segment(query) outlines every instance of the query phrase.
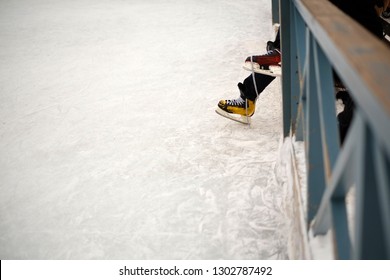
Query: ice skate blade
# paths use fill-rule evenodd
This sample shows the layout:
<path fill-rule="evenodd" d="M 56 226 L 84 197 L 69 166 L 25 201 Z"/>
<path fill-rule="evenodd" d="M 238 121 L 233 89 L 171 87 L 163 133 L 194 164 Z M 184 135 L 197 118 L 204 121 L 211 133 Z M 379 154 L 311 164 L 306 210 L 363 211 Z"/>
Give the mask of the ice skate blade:
<path fill-rule="evenodd" d="M 219 108 L 218 108 L 214 111 L 218 114 L 228 119 L 244 124 L 250 124 L 251 121 L 251 117 L 248 117 L 236 114 L 231 114 Z"/>
<path fill-rule="evenodd" d="M 271 65 L 268 70 L 266 69 L 261 69 L 258 63 L 253 63 L 253 68 L 251 62 L 246 62 L 243 66 L 244 69 L 248 71 L 254 72 L 260 74 L 262 74 L 275 77 L 280 77 L 281 75 L 281 66 L 275 65 Z"/>

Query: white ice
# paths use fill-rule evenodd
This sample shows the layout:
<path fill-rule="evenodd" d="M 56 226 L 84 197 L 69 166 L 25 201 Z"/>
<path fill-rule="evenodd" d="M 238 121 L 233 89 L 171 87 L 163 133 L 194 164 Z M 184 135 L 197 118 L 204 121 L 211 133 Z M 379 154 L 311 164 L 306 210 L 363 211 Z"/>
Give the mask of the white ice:
<path fill-rule="evenodd" d="M 277 78 L 261 95 L 250 127 L 221 118 L 214 111 L 219 99 L 238 97 L 237 84 L 250 74 L 241 68 L 247 55 L 264 53 L 266 41 L 273 39 L 274 33 L 271 21 L 271 0 L 160 0 L 16 0 L 12 1 L 0 0 L 0 259 L 287 259 L 286 214 L 283 210 L 280 185 L 274 171 L 282 129 L 280 83 Z"/>

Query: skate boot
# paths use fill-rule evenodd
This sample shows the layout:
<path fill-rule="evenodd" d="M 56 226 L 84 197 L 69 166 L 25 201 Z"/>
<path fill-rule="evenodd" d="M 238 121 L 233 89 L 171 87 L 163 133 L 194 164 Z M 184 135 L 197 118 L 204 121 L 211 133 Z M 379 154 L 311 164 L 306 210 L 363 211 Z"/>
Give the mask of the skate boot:
<path fill-rule="evenodd" d="M 278 48 L 275 47 L 275 43 L 272 41 L 268 41 L 266 45 L 266 50 L 267 52 Z"/>
<path fill-rule="evenodd" d="M 281 54 L 279 50 L 275 48 L 274 49 L 270 49 L 267 53 L 263 55 L 253 56 L 248 57 L 245 61 L 245 64 L 253 64 L 254 69 L 255 68 L 262 69 L 269 69 L 269 66 L 277 66 L 280 64 L 281 60 Z"/>
<path fill-rule="evenodd" d="M 255 110 L 255 102 L 248 99 L 242 96 L 238 97 L 240 98 L 229 100 L 220 100 L 218 104 L 218 109 L 217 107 L 216 112 L 220 115 L 235 121 L 246 124 L 250 124 L 250 117 L 254 114 Z"/>

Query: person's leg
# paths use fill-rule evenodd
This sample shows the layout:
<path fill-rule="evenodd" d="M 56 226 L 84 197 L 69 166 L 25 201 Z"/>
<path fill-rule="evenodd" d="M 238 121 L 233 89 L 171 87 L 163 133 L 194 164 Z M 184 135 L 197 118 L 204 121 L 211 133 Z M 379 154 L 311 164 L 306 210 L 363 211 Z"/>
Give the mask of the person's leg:
<path fill-rule="evenodd" d="M 336 95 L 336 99 L 341 99 L 344 105 L 344 110 L 337 115 L 337 118 L 339 126 L 340 140 L 341 144 L 343 144 L 353 118 L 354 107 L 355 107 L 354 103 L 348 92 L 349 91 L 339 91 Z"/>
<path fill-rule="evenodd" d="M 264 89 L 276 78 L 271 76 L 255 73 L 254 74 L 254 78 L 252 74 L 245 79 L 243 83 L 239 83 L 238 86 L 241 92 L 243 92 L 244 96 L 245 97 L 252 101 L 256 101 L 257 97 L 264 91 Z M 254 82 L 255 79 L 255 84 Z"/>
<path fill-rule="evenodd" d="M 249 117 L 253 115 L 255 111 L 255 104 L 258 97 L 261 93 L 275 78 L 271 76 L 260 74 L 254 73 L 254 78 L 252 74 L 246 78 L 243 82 L 238 84 L 238 86 L 240 93 L 240 97 L 236 99 L 226 100 L 220 100 L 218 104 L 219 108 L 227 113 L 236 114 Z M 254 79 L 256 84 L 255 86 Z"/>

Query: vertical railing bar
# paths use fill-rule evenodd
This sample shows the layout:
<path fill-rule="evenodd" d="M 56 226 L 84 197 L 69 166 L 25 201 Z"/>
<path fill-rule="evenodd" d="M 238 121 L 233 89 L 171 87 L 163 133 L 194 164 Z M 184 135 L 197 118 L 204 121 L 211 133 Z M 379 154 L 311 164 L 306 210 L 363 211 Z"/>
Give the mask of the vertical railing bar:
<path fill-rule="evenodd" d="M 310 33 L 308 28 L 305 28 L 305 38 L 304 42 L 305 48 L 305 52 L 303 64 L 301 85 L 301 89 L 300 104 L 302 104 L 302 113 L 301 117 L 302 121 L 301 121 L 304 132 L 303 136 L 305 140 L 306 139 L 308 127 L 307 120 L 308 122 L 308 109 L 307 111 L 308 103 L 307 95 L 308 93 L 308 70 L 310 43 Z M 306 153 L 307 156 L 307 152 L 308 146 L 306 142 L 307 141 L 304 141 Z"/>
<path fill-rule="evenodd" d="M 291 20 L 290 29 L 290 50 L 291 54 L 290 67 L 290 72 L 291 76 L 290 80 L 291 84 L 291 131 L 294 135 L 296 131 L 297 119 L 298 109 L 300 97 L 300 85 L 298 71 L 298 65 L 297 40 L 296 34 L 297 32 L 295 22 L 295 7 L 292 5 L 290 8 L 290 16 Z"/>
<path fill-rule="evenodd" d="M 308 187 L 307 194 L 307 221 L 309 225 L 314 217 L 312 212 L 314 212 L 310 210 L 313 203 L 311 202 L 312 196 L 312 192 L 310 187 L 312 186 L 310 178 L 312 177 L 311 174 L 310 148 L 310 135 L 309 137 L 310 129 L 310 105 L 311 107 L 310 100 L 311 96 L 310 95 L 310 65 L 311 61 L 310 53 L 311 55 L 310 41 L 311 37 L 308 29 L 306 29 L 306 47 L 305 62 L 303 71 L 304 85 L 304 90 L 302 97 L 305 101 L 303 104 L 305 104 L 304 113 L 305 113 L 304 117 L 305 127 L 305 142 L 304 140 L 306 155 L 307 182 Z"/>
<path fill-rule="evenodd" d="M 375 169 L 378 180 L 378 196 L 380 212 L 381 212 L 383 231 L 385 236 L 390 236 L 390 203 L 389 205 L 390 197 L 390 167 L 382 151 L 381 143 L 376 143 L 373 148 L 374 150 Z M 383 244 L 386 248 L 387 259 L 390 259 L 390 240 L 385 240 L 386 244 Z"/>
<path fill-rule="evenodd" d="M 279 0 L 272 0 L 272 23 L 275 24 L 280 22 L 279 19 Z"/>
<path fill-rule="evenodd" d="M 376 168 L 373 156 L 373 149 L 374 141 L 373 134 L 371 130 L 367 125 L 361 117 L 361 127 L 360 142 L 361 149 L 358 150 L 358 159 L 356 162 L 357 173 L 356 188 L 356 221 L 355 219 L 356 227 L 355 235 L 356 237 L 356 248 L 354 258 L 359 259 L 386 259 L 386 250 L 383 245 L 385 238 L 382 226 L 381 227 L 382 221 L 380 216 L 379 201 L 377 183 L 377 179 L 375 175 L 375 168 Z M 360 117 L 360 114 L 356 114 L 355 118 Z"/>
<path fill-rule="evenodd" d="M 307 132 L 306 136 L 308 149 L 307 148 L 308 156 L 308 187 L 309 191 L 308 210 L 308 223 L 310 224 L 319 208 L 322 196 L 325 189 L 325 182 L 323 158 L 323 147 L 320 130 L 320 124 L 318 96 L 317 92 L 316 69 L 314 57 L 314 39 L 311 35 L 310 38 L 309 57 L 307 78 L 308 84 L 307 89 L 308 109 Z"/>
<path fill-rule="evenodd" d="M 339 151 L 338 146 L 335 146 L 333 142 L 338 143 L 338 137 L 336 123 L 335 101 L 334 96 L 333 87 L 329 86 L 333 83 L 331 68 L 329 62 L 324 55 L 320 47 L 313 38 L 313 54 L 317 89 L 318 107 L 318 111 L 320 123 L 320 136 L 322 140 L 322 149 L 327 182 L 329 183 L 331 176 L 332 169 L 336 161 L 337 155 Z M 330 202 L 331 211 L 325 211 L 324 215 L 328 216 L 332 214 L 333 227 L 334 231 L 334 238 L 338 248 L 337 255 L 341 258 L 345 258 L 349 257 L 349 236 L 345 237 L 345 231 L 348 231 L 348 227 L 344 225 L 347 222 L 345 204 L 343 208 L 343 201 L 338 199 Z M 325 217 L 328 222 L 330 218 Z"/>
<path fill-rule="evenodd" d="M 348 227 L 347 208 L 346 210 L 345 198 L 338 198 L 336 199 L 331 199 L 330 206 L 332 215 L 333 229 L 333 238 L 336 244 L 333 249 L 334 249 L 334 253 L 337 259 L 351 259 L 351 244 L 349 236 Z"/>
<path fill-rule="evenodd" d="M 335 103 L 335 97 L 334 92 L 332 71 L 331 65 L 319 45 L 314 40 L 314 55 L 316 70 L 317 90 L 318 94 L 321 131 L 324 155 L 324 162 L 327 180 L 329 180 L 339 152 L 339 135 L 337 125 Z"/>
<path fill-rule="evenodd" d="M 290 14 L 291 0 L 280 0 L 280 19 L 281 27 L 280 25 L 281 39 L 282 63 L 283 67 L 282 68 L 282 83 L 283 105 L 283 136 L 284 138 L 289 136 L 291 127 L 291 90 L 291 60 L 292 62 L 291 53 L 291 26 L 292 24 Z"/>
<path fill-rule="evenodd" d="M 310 45 L 310 41 L 311 35 L 310 31 L 306 26 L 305 33 L 305 55 L 302 72 L 302 78 L 303 88 L 306 88 L 307 79 L 306 78 L 308 74 L 309 63 Z M 307 90 L 303 91 L 303 96 L 301 97 L 305 98 L 306 96 Z"/>
<path fill-rule="evenodd" d="M 348 137 L 345 142 L 343 147 L 335 164 L 331 180 L 328 184 L 322 197 L 321 203 L 314 222 L 312 226 L 314 235 L 325 234 L 331 226 L 328 217 L 330 205 L 330 199 L 344 199 L 351 185 L 350 177 L 354 177 L 354 169 L 350 162 L 356 162 L 355 158 L 356 142 L 352 137 Z M 360 131 L 359 124 L 355 119 L 351 125 L 350 134 L 354 135 Z"/>
<path fill-rule="evenodd" d="M 304 67 L 306 59 L 306 39 L 305 41 L 306 33 L 306 26 L 295 6 L 293 9 L 294 13 L 295 34 L 297 37 L 296 41 L 296 46 L 298 59 L 297 64 L 298 62 L 298 74 L 300 89 L 299 98 L 299 102 L 297 115 L 296 126 L 297 126 L 296 131 L 296 141 L 304 141 L 305 128 L 304 117 L 306 105 L 305 88 Z"/>
<path fill-rule="evenodd" d="M 305 39 L 306 35 L 305 31 L 306 29 L 306 25 L 302 18 L 300 14 L 297 10 L 295 5 L 293 9 L 294 13 L 294 20 L 297 39 L 296 39 L 298 55 L 298 66 L 299 72 L 302 76 L 303 73 L 306 49 L 306 41 Z M 300 75 L 300 80 L 301 82 L 303 78 Z"/>
<path fill-rule="evenodd" d="M 364 203 L 364 191 L 363 187 L 361 183 L 365 178 L 364 173 L 363 161 L 365 157 L 364 156 L 367 144 L 366 141 L 364 123 L 360 116 L 355 116 L 356 121 L 359 125 L 359 132 L 355 134 L 358 138 L 358 146 L 356 150 L 357 158 L 355 165 L 357 178 L 356 189 L 356 194 L 355 217 L 355 246 L 353 258 L 355 259 L 359 259 L 362 253 L 363 225 L 364 227 L 363 220 L 364 211 L 361 207 Z"/>
<path fill-rule="evenodd" d="M 297 125 L 295 135 L 296 139 L 294 140 L 299 141 L 303 141 L 304 139 L 304 132 L 305 134 L 303 115 L 304 114 L 303 109 L 303 101 L 304 100 L 300 99 L 301 100 L 298 106 L 297 113 L 297 119 L 296 123 Z"/>

